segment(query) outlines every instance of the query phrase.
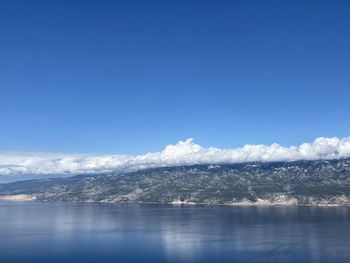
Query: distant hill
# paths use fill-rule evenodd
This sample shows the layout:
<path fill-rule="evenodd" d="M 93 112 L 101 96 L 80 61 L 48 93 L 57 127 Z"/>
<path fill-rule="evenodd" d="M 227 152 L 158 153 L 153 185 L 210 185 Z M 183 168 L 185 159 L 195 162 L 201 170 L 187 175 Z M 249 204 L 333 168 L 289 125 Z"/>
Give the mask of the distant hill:
<path fill-rule="evenodd" d="M 112 203 L 123 202 L 154 202 L 184 204 L 217 204 L 242 205 L 350 205 L 350 159 L 280 162 L 265 163 L 259 162 L 236 164 L 214 164 L 168 167 L 148 169 L 124 174 L 107 174 L 90 176 L 90 175 L 65 178 L 48 179 L 24 181 L 0 185 L 0 195 L 30 195 L 37 200 L 54 201 L 108 202 Z"/>

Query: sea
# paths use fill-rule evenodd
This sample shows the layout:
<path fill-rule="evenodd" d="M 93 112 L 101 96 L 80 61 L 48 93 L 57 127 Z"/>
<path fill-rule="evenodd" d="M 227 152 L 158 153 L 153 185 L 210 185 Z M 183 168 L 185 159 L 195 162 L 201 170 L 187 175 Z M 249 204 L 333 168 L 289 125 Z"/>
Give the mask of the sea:
<path fill-rule="evenodd" d="M 9 202 L 1 201 L 0 206 L 0 263 L 15 262 L 120 262 L 126 263 L 133 262 L 199 262 L 203 263 L 248 262 L 323 262 L 350 263 L 350 208 L 344 207 L 248 207 L 193 205 L 80 203 L 58 202 Z"/>

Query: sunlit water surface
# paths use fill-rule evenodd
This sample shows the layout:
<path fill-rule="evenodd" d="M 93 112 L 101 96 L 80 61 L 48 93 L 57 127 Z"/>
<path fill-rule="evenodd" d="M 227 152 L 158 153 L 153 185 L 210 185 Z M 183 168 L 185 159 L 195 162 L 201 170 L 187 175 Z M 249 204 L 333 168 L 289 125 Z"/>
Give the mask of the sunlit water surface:
<path fill-rule="evenodd" d="M 288 262 L 350 262 L 350 208 L 264 207 L 191 206 L 121 204 L 65 203 L 30 203 L 0 202 L 0 262 L 155 262 Z"/>

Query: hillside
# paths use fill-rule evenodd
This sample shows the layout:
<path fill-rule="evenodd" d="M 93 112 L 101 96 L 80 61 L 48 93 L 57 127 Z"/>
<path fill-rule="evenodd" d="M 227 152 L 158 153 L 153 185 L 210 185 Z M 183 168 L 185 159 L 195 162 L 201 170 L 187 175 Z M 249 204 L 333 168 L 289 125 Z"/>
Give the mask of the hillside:
<path fill-rule="evenodd" d="M 217 164 L 182 166 L 157 168 L 142 170 L 136 172 L 121 174 L 108 174 L 89 176 L 79 176 L 67 178 L 24 181 L 0 185 L 0 195 L 30 195 L 37 200 L 48 201 L 115 202 L 142 202 L 181 203 L 195 204 L 200 203 L 209 204 L 256 205 L 350 205 L 350 159 L 305 161 L 264 163 L 260 162 L 236 164 Z"/>

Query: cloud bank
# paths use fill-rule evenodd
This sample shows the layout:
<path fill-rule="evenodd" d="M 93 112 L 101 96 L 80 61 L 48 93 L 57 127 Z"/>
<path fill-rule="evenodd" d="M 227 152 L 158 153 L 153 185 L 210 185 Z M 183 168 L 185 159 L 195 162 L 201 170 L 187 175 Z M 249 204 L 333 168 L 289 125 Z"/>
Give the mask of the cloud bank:
<path fill-rule="evenodd" d="M 174 145 L 167 145 L 163 151 L 134 156 L 122 155 L 111 155 L 97 156 L 73 154 L 33 153 L 0 153 L 0 175 L 7 176 L 32 174 L 30 175 L 44 175 L 55 174 L 66 175 L 86 173 L 102 173 L 116 171 L 132 171 L 140 169 L 176 165 L 204 164 L 211 163 L 236 163 L 258 161 L 264 162 L 277 161 L 311 160 L 322 159 L 333 159 L 350 157 L 350 137 L 340 139 L 335 137 L 331 138 L 318 137 L 313 143 L 305 143 L 298 146 L 284 147 L 275 143 L 269 146 L 265 145 L 246 145 L 240 148 L 228 149 L 221 149 L 212 147 L 204 148 L 194 142 L 192 138 L 179 142 Z"/>

